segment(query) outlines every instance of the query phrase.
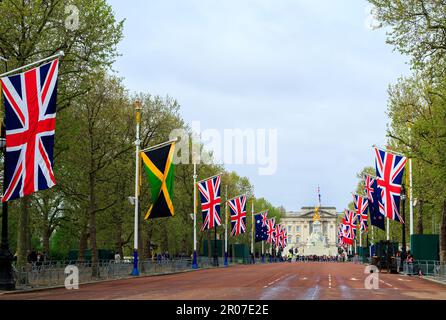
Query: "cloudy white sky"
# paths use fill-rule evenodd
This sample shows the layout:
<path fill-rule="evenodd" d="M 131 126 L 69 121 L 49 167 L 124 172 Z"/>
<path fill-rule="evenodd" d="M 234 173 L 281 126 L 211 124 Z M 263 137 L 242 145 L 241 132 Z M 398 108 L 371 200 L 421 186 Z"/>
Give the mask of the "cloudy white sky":
<path fill-rule="evenodd" d="M 176 98 L 182 106 L 182 115 L 187 122 L 200 121 L 202 129 L 261 128 L 278 130 L 278 169 L 275 175 L 259 176 L 257 166 L 229 166 L 235 171 L 250 178 L 255 187 L 255 196 L 268 198 L 274 205 L 283 205 L 289 210 L 296 210 L 303 206 L 314 205 L 317 200 L 316 187 L 320 183 L 323 205 L 336 206 L 339 212 L 351 201 L 351 193 L 357 185 L 356 174 L 365 166 L 373 164 L 371 145 L 385 145 L 387 87 L 401 76 L 410 73 L 405 59 L 385 43 L 385 30 L 371 30 L 366 27 L 368 2 L 361 0 L 158 0 L 109 0 L 118 18 L 125 19 L 125 38 L 118 47 L 122 55 L 114 66 L 130 91 L 143 91 Z"/>

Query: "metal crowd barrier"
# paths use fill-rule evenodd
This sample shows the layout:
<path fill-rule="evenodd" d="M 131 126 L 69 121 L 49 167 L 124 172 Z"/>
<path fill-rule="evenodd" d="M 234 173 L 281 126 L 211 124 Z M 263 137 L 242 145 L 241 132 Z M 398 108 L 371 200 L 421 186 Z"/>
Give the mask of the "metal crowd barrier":
<path fill-rule="evenodd" d="M 429 260 L 418 260 L 410 263 L 406 262 L 403 263 L 403 269 L 402 273 L 408 275 L 419 275 L 431 277 L 442 281 L 446 281 L 446 262 L 435 261 Z"/>
<path fill-rule="evenodd" d="M 100 261 L 95 265 L 90 261 L 52 261 L 28 264 L 27 266 L 20 269 L 14 269 L 17 289 L 43 288 L 57 286 L 64 286 L 66 277 L 65 268 L 70 265 L 78 267 L 79 273 L 79 284 L 98 281 L 127 278 L 131 277 L 133 269 L 133 261 L 112 261 Z M 192 270 L 192 260 L 189 258 L 181 259 L 165 259 L 159 260 L 155 259 L 142 261 L 139 261 L 139 270 L 141 276 L 168 274 L 185 271 Z M 211 268 L 215 268 L 215 262 L 213 257 L 198 257 L 198 265 L 200 269 Z M 249 264 L 253 262 L 250 258 L 234 258 L 228 257 L 228 265 L 245 264 Z M 224 258 L 218 257 L 218 267 L 224 267 Z M 256 259 L 254 263 L 262 263 L 262 259 Z M 270 263 L 270 259 L 266 258 L 264 263 Z M 94 267 L 98 271 L 93 275 Z M 281 262 L 277 258 L 273 262 Z"/>

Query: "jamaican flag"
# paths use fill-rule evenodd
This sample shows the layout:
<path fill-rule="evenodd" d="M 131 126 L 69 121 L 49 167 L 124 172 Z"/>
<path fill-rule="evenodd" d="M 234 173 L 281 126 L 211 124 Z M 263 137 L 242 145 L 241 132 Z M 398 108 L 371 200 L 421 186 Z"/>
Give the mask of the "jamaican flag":
<path fill-rule="evenodd" d="M 171 143 L 167 145 L 156 149 L 141 152 L 142 164 L 147 175 L 149 184 L 151 188 L 151 196 L 152 204 L 145 217 L 145 220 L 168 217 L 172 217 L 174 214 L 174 208 L 172 203 L 174 182 L 174 168 L 173 159 L 175 143 Z"/>

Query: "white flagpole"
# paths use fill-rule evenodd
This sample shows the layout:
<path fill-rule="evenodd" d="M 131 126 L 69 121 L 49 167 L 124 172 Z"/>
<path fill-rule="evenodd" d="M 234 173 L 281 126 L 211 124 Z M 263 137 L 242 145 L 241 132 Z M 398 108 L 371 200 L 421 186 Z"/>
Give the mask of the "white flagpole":
<path fill-rule="evenodd" d="M 224 265 L 227 266 L 228 266 L 228 212 L 227 208 L 228 192 L 228 187 L 226 184 L 225 189 L 225 256 Z"/>
<path fill-rule="evenodd" d="M 132 274 L 134 276 L 139 276 L 138 263 L 138 247 L 139 233 L 138 235 L 139 227 L 138 229 L 139 223 L 139 193 L 140 159 L 140 143 L 141 145 L 140 136 L 141 109 L 141 104 L 138 100 L 135 102 L 136 118 L 136 139 L 135 143 L 136 147 L 135 164 L 136 164 L 135 175 L 135 200 L 134 223 L 134 266 Z"/>
<path fill-rule="evenodd" d="M 409 162 L 409 185 L 410 209 L 410 235 L 412 236 L 414 233 L 414 218 L 413 192 L 413 184 L 412 165 L 412 160 L 410 157 Z"/>
<path fill-rule="evenodd" d="M 17 72 L 35 65 L 42 63 L 46 61 L 64 56 L 64 52 L 63 51 L 59 51 L 58 53 L 49 57 L 36 61 L 26 65 L 12 70 L 7 72 L 0 75 L 0 79 L 1 78 L 6 76 Z"/>
<path fill-rule="evenodd" d="M 197 165 L 195 161 L 194 162 L 194 169 L 193 178 L 194 182 L 193 193 L 194 200 L 193 198 L 193 203 L 194 209 L 193 207 L 194 212 L 193 219 L 194 217 L 193 228 L 194 243 L 193 246 L 193 257 L 192 268 L 194 269 L 198 269 L 197 256 L 197 233 L 196 229 L 197 225 Z"/>
<path fill-rule="evenodd" d="M 253 259 L 253 264 L 255 261 L 254 242 L 254 224 L 255 226 L 254 219 L 254 198 L 253 196 L 252 203 L 252 220 L 251 237 L 251 252 Z"/>
<path fill-rule="evenodd" d="M 412 159 L 410 156 L 409 161 L 409 185 L 410 209 L 410 235 L 411 237 L 414 233 L 414 221 L 413 202 L 413 184 L 412 165 Z M 409 125 L 409 144 L 411 144 L 411 128 Z"/>
<path fill-rule="evenodd" d="M 385 219 L 387 220 L 387 241 L 390 241 L 390 221 L 389 219 Z"/>
<path fill-rule="evenodd" d="M 362 233 L 360 230 L 360 248 L 363 248 L 362 247 Z M 361 250 L 362 250 L 363 249 L 361 249 Z"/>

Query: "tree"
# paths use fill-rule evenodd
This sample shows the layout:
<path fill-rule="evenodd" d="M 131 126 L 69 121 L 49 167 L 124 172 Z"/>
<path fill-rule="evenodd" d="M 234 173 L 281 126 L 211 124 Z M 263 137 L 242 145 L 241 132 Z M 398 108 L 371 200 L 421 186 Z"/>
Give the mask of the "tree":
<path fill-rule="evenodd" d="M 90 1 L 86 0 L 80 0 L 72 2 L 79 8 L 80 27 L 73 31 L 67 29 L 65 25 L 66 16 L 65 12 L 66 2 L 59 0 L 10 0 L 0 2 L 0 14 L 8 19 L 0 20 L 0 54 L 9 60 L 3 64 L 3 70 L 9 70 L 54 54 L 63 49 L 66 55 L 60 70 L 60 82 L 58 100 L 58 110 L 60 111 L 69 106 L 74 99 L 86 91 L 85 82 L 89 80 L 89 74 L 92 68 L 105 67 L 110 66 L 116 56 L 116 46 L 122 37 L 122 23 L 117 23 L 112 13 L 111 7 L 103 0 Z M 26 240 L 29 236 L 29 208 L 32 196 L 20 200 L 20 222 L 18 231 L 18 264 L 23 265 L 26 261 L 26 253 L 29 248 Z M 56 141 L 56 156 L 64 147 L 60 148 Z M 15 206 L 10 206 L 14 210 Z"/>
<path fill-rule="evenodd" d="M 429 74 L 441 77 L 445 76 L 446 33 L 446 12 L 444 9 L 446 2 L 442 0 L 370 0 L 368 1 L 376 7 L 376 18 L 381 21 L 384 25 L 392 28 L 392 30 L 388 35 L 388 43 L 394 45 L 398 51 L 412 57 L 412 66 L 417 69 L 425 71 Z"/>

